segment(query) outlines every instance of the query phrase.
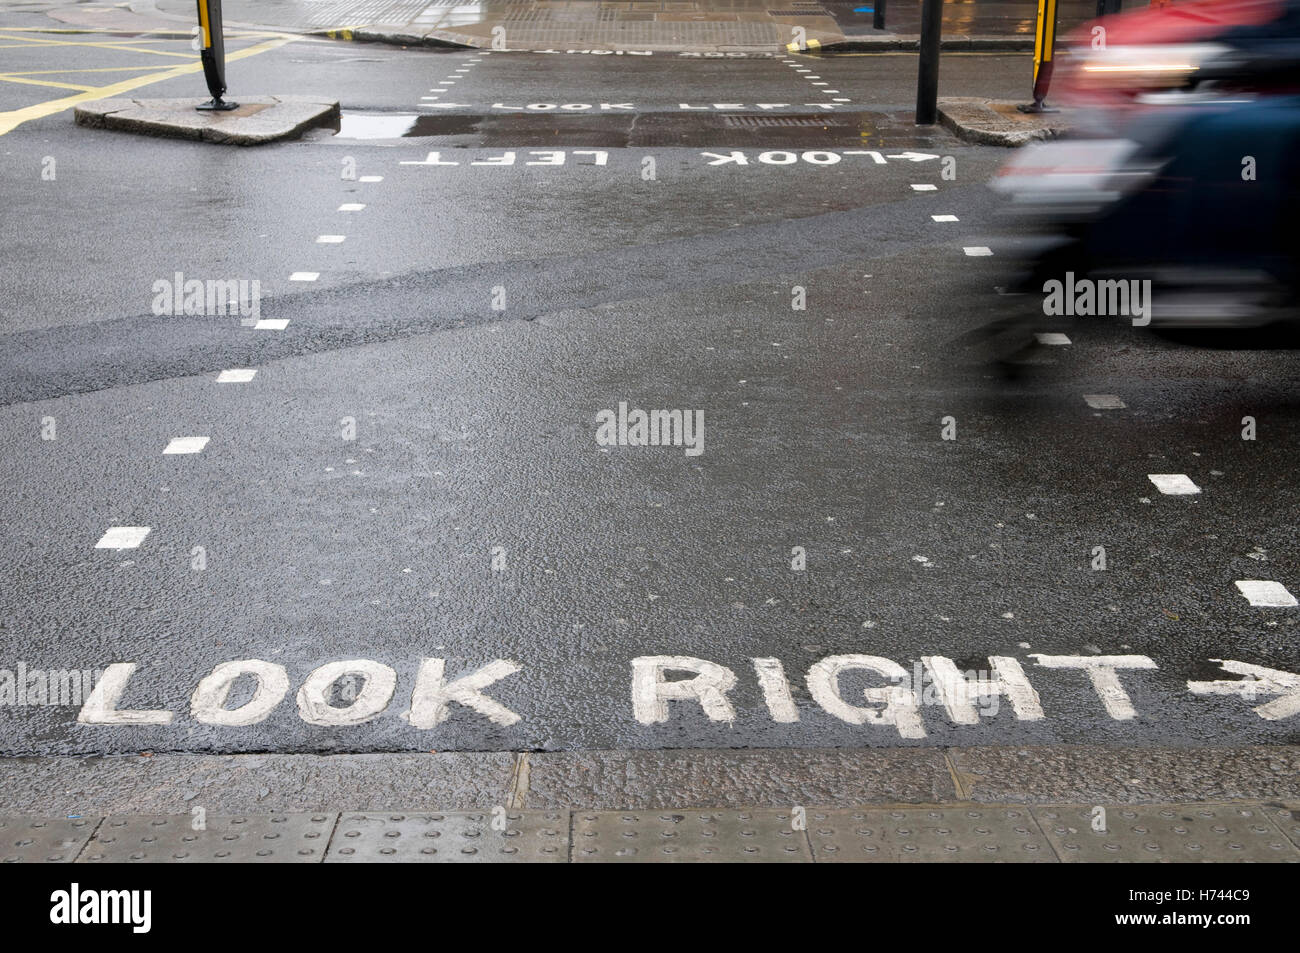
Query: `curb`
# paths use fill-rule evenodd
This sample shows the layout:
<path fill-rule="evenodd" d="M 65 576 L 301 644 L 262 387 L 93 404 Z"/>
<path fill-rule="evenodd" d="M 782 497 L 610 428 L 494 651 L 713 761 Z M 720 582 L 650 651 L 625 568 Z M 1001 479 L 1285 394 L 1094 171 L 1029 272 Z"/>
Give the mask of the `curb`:
<path fill-rule="evenodd" d="M 187 814 L 196 805 L 214 814 L 332 811 L 383 811 L 400 804 L 405 810 L 488 810 L 497 805 L 530 810 L 639 810 L 762 807 L 788 809 L 791 805 L 1094 804 L 1150 804 L 1245 801 L 1269 803 L 1300 800 L 1300 745 L 1193 748 L 1161 748 L 1046 745 L 1021 747 L 809 749 L 702 749 L 550 752 L 424 752 L 369 754 L 176 754 L 0 758 L 0 816 L 55 816 L 137 814 Z"/>
<path fill-rule="evenodd" d="M 952 97 L 938 100 L 938 116 L 940 124 L 965 141 L 977 144 L 1007 147 L 1017 147 L 1033 141 L 1045 141 L 1069 135 L 1071 128 L 1068 114 L 1063 112 L 1011 118 L 1007 114 L 1014 104 L 1009 101 L 997 101 L 968 97 Z M 997 106 L 1003 107 L 1003 112 L 998 112 Z"/>
<path fill-rule="evenodd" d="M 307 130 L 339 119 L 339 102 L 318 101 L 300 97 L 253 96 L 239 98 L 240 108 L 230 112 L 199 112 L 195 108 L 199 99 L 150 99 L 114 98 L 99 100 L 77 106 L 73 120 L 79 126 L 168 138 L 176 138 L 240 146 L 260 145 L 299 137 Z"/>
<path fill-rule="evenodd" d="M 786 52 L 826 53 L 920 51 L 920 35 L 901 34 L 889 36 L 849 38 L 831 43 L 822 43 L 816 40 L 806 41 L 806 50 L 800 50 L 797 44 L 786 44 Z M 991 52 L 1034 52 L 1034 38 L 983 36 L 959 36 L 940 39 L 940 49 L 944 51 Z"/>

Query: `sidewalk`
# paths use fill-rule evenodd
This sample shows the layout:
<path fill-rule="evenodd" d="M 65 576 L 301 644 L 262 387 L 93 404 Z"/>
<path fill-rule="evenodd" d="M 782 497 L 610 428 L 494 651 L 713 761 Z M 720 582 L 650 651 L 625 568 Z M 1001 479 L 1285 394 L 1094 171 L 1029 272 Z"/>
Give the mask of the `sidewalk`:
<path fill-rule="evenodd" d="M 1300 806 L 1194 802 L 1136 807 L 1115 805 L 1059 805 L 1029 808 L 1009 805 L 947 804 L 922 807 L 648 811 L 522 811 L 497 808 L 490 812 L 273 814 L 244 816 L 192 814 L 64 818 L 0 817 L 0 862 L 92 863 L 621 862 L 661 863 L 684 862 L 990 862 L 1013 863 L 1172 862 L 1300 862 Z"/>
<path fill-rule="evenodd" d="M 1027 747 L 444 753 L 324 755 L 156 755 L 103 758 L 11 758 L 0 760 L 0 861 L 239 861 L 345 862 L 361 860 L 468 861 L 973 861 L 1072 862 L 1106 860 L 1300 861 L 1300 747 L 1172 748 Z"/>
<path fill-rule="evenodd" d="M 409 45 L 453 45 L 490 48 L 496 29 L 508 50 L 778 52 L 796 38 L 795 28 L 803 28 L 810 46 L 860 50 L 916 49 L 920 25 L 921 0 L 888 0 L 885 31 L 873 30 L 873 0 L 547 0 L 493 0 L 471 5 L 456 5 L 453 0 L 316 0 L 223 0 L 226 28 L 253 27 Z M 946 49 L 1032 49 L 1037 6 L 1035 0 L 945 3 L 943 32 Z M 195 17 L 193 0 L 135 0 L 129 7 L 139 15 L 191 22 Z M 1095 0 L 1061 0 L 1058 31 L 1062 34 L 1095 15 Z"/>

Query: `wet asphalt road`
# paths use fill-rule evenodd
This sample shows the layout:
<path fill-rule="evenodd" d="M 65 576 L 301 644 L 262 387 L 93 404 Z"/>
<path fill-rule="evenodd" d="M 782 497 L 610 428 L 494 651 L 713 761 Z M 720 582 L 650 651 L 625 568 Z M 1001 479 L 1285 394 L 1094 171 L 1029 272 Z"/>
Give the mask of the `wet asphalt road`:
<path fill-rule="evenodd" d="M 1296 718 L 1261 718 L 1246 698 L 1190 694 L 1187 680 L 1232 679 L 1211 658 L 1297 671 L 1295 610 L 1250 606 L 1233 581 L 1266 578 L 1300 591 L 1293 470 L 1300 432 L 1294 351 L 1190 348 L 1108 321 L 1067 328 L 1072 344 L 1042 349 L 1033 379 L 1008 389 L 955 341 L 1006 311 L 994 203 L 984 184 L 1005 155 L 908 124 L 915 61 L 911 57 L 732 58 L 433 53 L 305 40 L 240 61 L 233 90 L 337 95 L 353 134 L 388 136 L 415 123 L 422 136 L 352 139 L 320 132 L 301 142 L 243 151 L 80 130 L 65 111 L 0 136 L 5 209 L 0 512 L 0 669 L 77 669 L 136 662 L 118 708 L 174 712 L 169 725 L 79 725 L 76 706 L 7 706 L 3 754 L 153 751 L 332 751 L 1094 743 L 1120 745 L 1296 742 Z M 958 725 L 941 704 L 922 706 L 923 735 L 837 718 L 811 697 L 804 675 L 817 660 L 846 653 L 883 657 L 910 671 L 925 656 L 983 671 L 991 655 L 1019 660 L 1044 716 L 1021 719 L 1008 703 L 976 725 Z M 655 655 L 703 658 L 735 673 L 727 719 L 711 720 L 695 701 L 672 702 L 667 722 L 643 725 L 634 715 L 631 659 Z M 264 719 L 243 727 L 203 724 L 191 715 L 191 693 L 216 664 L 249 658 L 285 666 L 291 689 Z M 300 716 L 294 693 L 317 666 L 355 658 L 395 670 L 393 698 L 362 724 L 311 725 Z M 506 659 L 519 667 L 481 690 L 519 717 L 507 725 L 453 701 L 442 724 L 418 729 L 406 721 L 420 658 L 444 658 L 449 679 Z M 153 315 L 153 283 L 175 276 L 261 281 L 261 319 L 289 321 L 282 330 L 255 330 L 234 317 Z M 705 450 L 598 446 L 596 416 L 619 405 L 703 411 Z M 946 57 L 945 94 L 1013 96 L 1024 86 L 1025 57 Z M 1115 718 L 1084 671 L 1045 667 L 1035 656 L 1143 656 L 1151 666 L 1119 672 L 1132 717 Z M 777 721 L 759 689 L 753 658 L 780 660 L 799 720 Z M 1194 498 L 1159 494 L 1146 475 L 1184 472 L 1204 490 Z M 110 526 L 150 526 L 139 549 L 95 549 Z M 849 670 L 838 684 L 850 704 L 884 680 Z M 195 95 L 197 78 L 148 85 L 137 96 Z M 198 455 L 163 455 L 173 437 L 209 436 Z M 121 52 L 65 49 L 71 69 Z M 1083 394 L 1117 394 L 1124 409 L 1092 410 Z M 233 709 L 252 698 L 252 679 L 238 681 L 226 702 Z M 258 370 L 250 383 L 216 383 L 232 367 Z M 1258 440 L 1240 439 L 1244 415 L 1258 419 Z M 1094 546 L 1106 547 L 1106 571 L 1090 568 Z M 4 111 L 39 100 L 22 87 Z M 941 156 L 955 159 L 956 179 L 941 178 Z M 794 119 L 752 125 L 723 116 Z"/>

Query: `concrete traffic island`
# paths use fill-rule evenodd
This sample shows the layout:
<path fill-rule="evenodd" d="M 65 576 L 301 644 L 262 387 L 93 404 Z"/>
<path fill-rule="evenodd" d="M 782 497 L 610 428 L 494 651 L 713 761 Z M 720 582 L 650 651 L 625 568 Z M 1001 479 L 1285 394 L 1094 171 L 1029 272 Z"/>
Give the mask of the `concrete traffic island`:
<path fill-rule="evenodd" d="M 1028 114 L 1018 111 L 1018 101 L 985 99 L 976 97 L 949 97 L 938 100 L 938 113 L 941 124 L 966 141 L 986 145 L 1019 146 L 1031 141 L 1053 139 L 1066 135 L 1071 129 L 1071 113 L 1065 110 L 1035 114 Z"/>
<path fill-rule="evenodd" d="M 228 111 L 198 111 L 199 99 L 146 99 L 118 98 L 95 101 L 76 107 L 75 118 L 77 125 L 152 136 L 189 139 L 222 144 L 247 146 L 297 138 L 310 128 L 338 122 L 339 102 L 296 96 L 240 96 L 238 108 Z"/>

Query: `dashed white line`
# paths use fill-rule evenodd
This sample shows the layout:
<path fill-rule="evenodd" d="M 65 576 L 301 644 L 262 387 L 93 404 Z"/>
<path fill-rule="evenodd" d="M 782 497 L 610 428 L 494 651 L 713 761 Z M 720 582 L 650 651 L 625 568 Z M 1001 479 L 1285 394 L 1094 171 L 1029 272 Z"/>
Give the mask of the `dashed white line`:
<path fill-rule="evenodd" d="M 1162 494 L 1171 495 L 1187 495 L 1198 494 L 1202 491 L 1186 474 L 1148 474 L 1148 478 Z"/>
<path fill-rule="evenodd" d="M 934 222 L 955 222 L 959 220 L 956 215 L 948 214 L 938 214 L 930 216 Z"/>
<path fill-rule="evenodd" d="M 116 526 L 118 527 L 110 527 L 96 544 L 95 548 L 122 549 L 137 548 L 151 531 L 151 527 Z"/>
<path fill-rule="evenodd" d="M 289 319 L 259 319 L 254 326 L 254 330 L 282 330 L 286 328 L 289 322 Z"/>
<path fill-rule="evenodd" d="M 1090 408 L 1102 410 L 1125 409 L 1127 405 L 1117 395 L 1099 394 L 1084 394 L 1083 398 Z"/>
<path fill-rule="evenodd" d="M 343 212 L 353 212 L 362 210 L 366 207 L 364 204 L 356 203 L 346 203 L 338 206 L 338 211 Z"/>
<path fill-rule="evenodd" d="M 303 271 L 299 272 L 295 272 L 290 275 L 289 280 L 295 282 L 313 282 L 318 279 L 320 273 L 316 272 L 310 272 Z"/>
<path fill-rule="evenodd" d="M 361 176 L 357 181 L 364 183 L 373 183 L 382 182 L 384 177 L 382 176 L 369 175 L 365 176 Z"/>
<path fill-rule="evenodd" d="M 171 440 L 163 451 L 164 455 L 193 454 L 200 453 L 208 443 L 210 438 L 206 436 L 194 436 L 190 437 L 178 437 Z"/>
<path fill-rule="evenodd" d="M 963 246 L 964 255 L 972 257 L 982 257 L 991 256 L 993 253 L 989 247 L 985 246 Z"/>
<path fill-rule="evenodd" d="M 937 190 L 937 186 L 933 184 L 922 183 L 920 184 L 911 184 L 911 188 L 916 191 L 933 191 Z"/>
<path fill-rule="evenodd" d="M 1036 342 L 1041 345 L 1052 346 L 1061 346 L 1070 345 L 1071 341 L 1068 336 L 1063 333 L 1055 332 L 1037 332 L 1035 335 Z"/>
<path fill-rule="evenodd" d="M 346 237 L 342 235 L 319 235 L 316 240 L 317 243 L 328 244 L 334 244 L 343 243 Z"/>
<path fill-rule="evenodd" d="M 228 369 L 220 372 L 216 380 L 217 383 L 247 383 L 252 381 L 257 373 L 257 369 Z"/>
<path fill-rule="evenodd" d="M 1269 607 L 1294 607 L 1298 605 L 1297 599 L 1282 584 L 1275 581 L 1255 580 L 1237 580 L 1234 584 L 1252 606 Z"/>

